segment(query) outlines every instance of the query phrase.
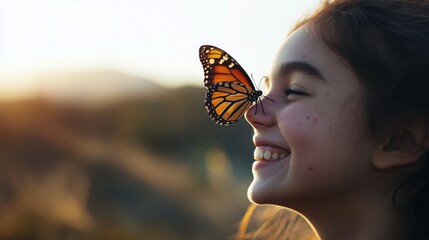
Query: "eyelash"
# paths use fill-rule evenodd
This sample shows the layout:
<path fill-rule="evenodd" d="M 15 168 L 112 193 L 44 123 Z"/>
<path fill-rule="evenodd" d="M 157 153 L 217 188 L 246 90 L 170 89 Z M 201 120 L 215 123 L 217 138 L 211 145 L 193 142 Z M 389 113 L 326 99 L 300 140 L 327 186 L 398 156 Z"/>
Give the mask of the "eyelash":
<path fill-rule="evenodd" d="M 295 95 L 306 95 L 308 94 L 300 90 L 295 89 L 298 87 L 293 88 L 295 87 L 292 86 L 288 86 L 284 91 L 285 96 L 287 97 L 292 94 Z"/>

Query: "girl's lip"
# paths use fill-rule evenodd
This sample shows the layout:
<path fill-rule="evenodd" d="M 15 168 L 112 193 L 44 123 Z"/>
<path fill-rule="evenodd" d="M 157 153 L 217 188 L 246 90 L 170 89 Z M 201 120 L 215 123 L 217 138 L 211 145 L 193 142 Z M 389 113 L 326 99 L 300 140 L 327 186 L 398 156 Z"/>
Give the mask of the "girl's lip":
<path fill-rule="evenodd" d="M 288 163 L 286 162 L 290 160 L 289 155 L 288 157 L 275 161 L 255 161 L 252 166 L 252 171 L 255 173 L 260 171 L 258 170 L 261 170 L 266 168 L 267 170 L 272 169 L 279 169 L 279 167 L 277 166 L 283 165 Z"/>
<path fill-rule="evenodd" d="M 285 151 L 289 153 L 291 152 L 290 149 L 287 148 L 274 143 L 269 141 L 260 139 L 258 138 L 254 138 L 254 143 L 255 147 L 265 147 L 274 148 Z"/>

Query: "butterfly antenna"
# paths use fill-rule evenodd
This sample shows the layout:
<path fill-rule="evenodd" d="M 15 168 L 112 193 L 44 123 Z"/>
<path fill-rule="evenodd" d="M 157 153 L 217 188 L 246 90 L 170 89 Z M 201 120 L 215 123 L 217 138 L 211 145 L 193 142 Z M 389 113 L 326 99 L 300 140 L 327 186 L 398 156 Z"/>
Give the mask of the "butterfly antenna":
<path fill-rule="evenodd" d="M 253 84 L 257 85 L 256 84 L 256 83 L 253 77 L 253 74 L 250 74 Z M 259 85 L 258 88 L 259 90 Z"/>
<path fill-rule="evenodd" d="M 262 81 L 268 79 L 268 77 L 267 76 L 263 76 L 260 80 L 258 86 L 259 91 L 261 89 L 260 86 Z"/>
<path fill-rule="evenodd" d="M 259 98 L 257 102 L 256 101 L 255 115 L 257 114 L 258 108 L 258 103 L 262 104 L 261 105 L 262 111 L 264 115 L 265 113 L 265 112 L 262 101 L 262 98 L 266 98 L 271 101 L 274 102 L 274 100 L 264 95 L 260 97 Z M 260 85 L 263 80 L 267 81 L 268 80 L 268 76 L 263 76 L 260 80 L 258 86 L 258 90 L 260 90 Z M 256 82 L 253 79 L 253 75 L 251 75 L 253 81 Z"/>
<path fill-rule="evenodd" d="M 259 88 L 260 90 L 260 85 L 263 79 L 265 82 L 269 79 L 268 76 L 263 76 L 259 82 L 258 90 Z M 264 95 L 263 94 L 263 98 L 266 98 L 271 101 L 274 102 L 274 100 Z"/>

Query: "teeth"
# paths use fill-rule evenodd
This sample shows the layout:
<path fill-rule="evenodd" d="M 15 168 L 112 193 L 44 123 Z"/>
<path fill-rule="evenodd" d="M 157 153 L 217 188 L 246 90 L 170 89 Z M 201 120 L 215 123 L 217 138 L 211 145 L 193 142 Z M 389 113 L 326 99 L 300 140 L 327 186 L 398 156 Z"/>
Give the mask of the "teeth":
<path fill-rule="evenodd" d="M 254 158 L 257 159 L 262 159 L 264 155 L 263 151 L 261 149 L 257 148 L 256 147 L 254 154 Z"/>
<path fill-rule="evenodd" d="M 267 150 L 266 152 L 265 150 L 264 156 L 265 161 L 266 160 L 270 160 L 271 158 L 271 152 Z"/>
<path fill-rule="evenodd" d="M 254 152 L 254 159 L 257 160 L 277 160 L 282 159 L 288 156 L 290 154 L 283 153 L 273 152 L 269 150 L 265 150 L 259 147 L 257 147 Z"/>
<path fill-rule="evenodd" d="M 279 159 L 279 154 L 278 153 L 274 153 L 273 155 L 272 153 L 272 159 L 276 160 Z"/>

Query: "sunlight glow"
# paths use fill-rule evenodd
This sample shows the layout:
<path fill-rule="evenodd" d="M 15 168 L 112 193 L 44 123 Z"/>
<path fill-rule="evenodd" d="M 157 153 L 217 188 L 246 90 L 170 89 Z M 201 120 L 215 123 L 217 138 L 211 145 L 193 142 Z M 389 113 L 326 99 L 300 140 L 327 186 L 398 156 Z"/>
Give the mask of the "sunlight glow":
<path fill-rule="evenodd" d="M 251 1 L 239 0 L 235 1 L 221 0 L 216 1 L 174 0 L 159 1 L 155 0 L 134 1 L 130 0 L 76 0 L 72 1 L 60 0 L 0 0 L 0 85 L 2 98 L 7 91 L 11 94 L 14 90 L 24 92 L 36 89 L 38 84 L 37 74 L 55 71 L 64 71 L 107 70 L 118 71 L 156 80 L 165 85 L 174 86 L 189 84 L 200 85 L 202 71 L 198 57 L 198 47 L 203 44 L 211 44 L 219 46 L 231 53 L 245 69 L 259 78 L 268 71 L 274 53 L 290 27 L 304 12 L 315 6 L 318 0 L 304 1 L 295 0 L 281 1 Z"/>

